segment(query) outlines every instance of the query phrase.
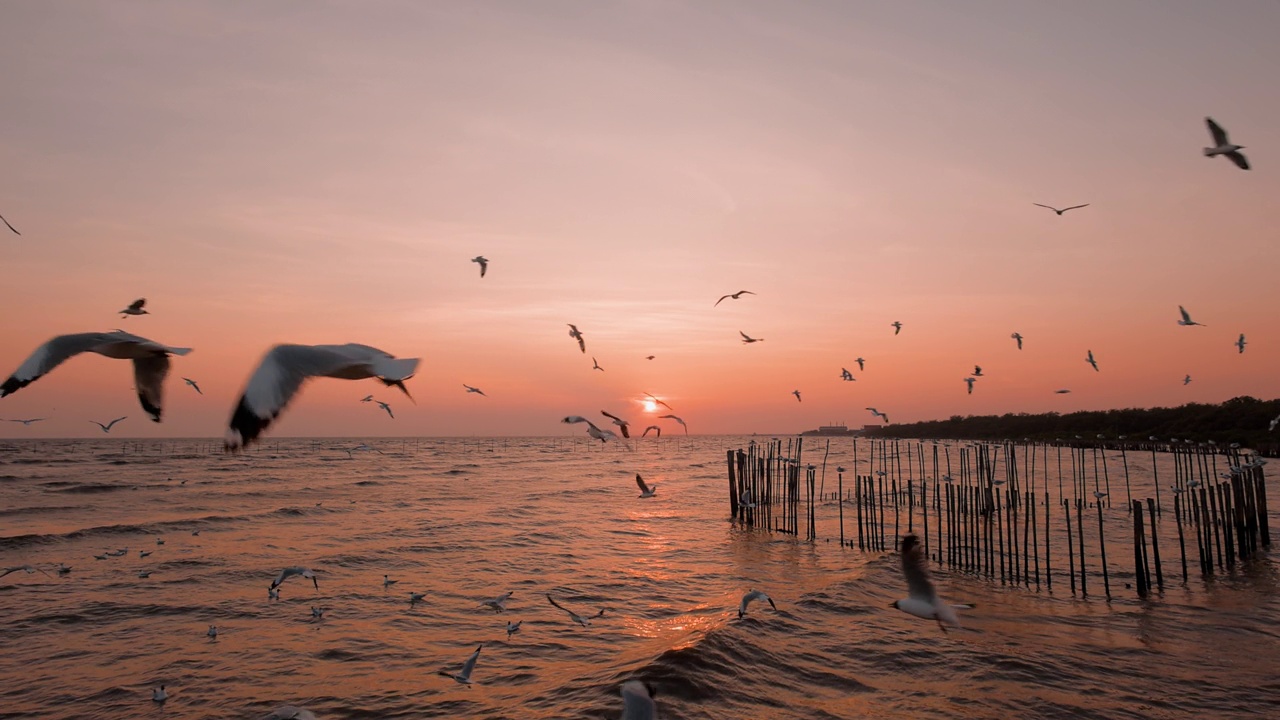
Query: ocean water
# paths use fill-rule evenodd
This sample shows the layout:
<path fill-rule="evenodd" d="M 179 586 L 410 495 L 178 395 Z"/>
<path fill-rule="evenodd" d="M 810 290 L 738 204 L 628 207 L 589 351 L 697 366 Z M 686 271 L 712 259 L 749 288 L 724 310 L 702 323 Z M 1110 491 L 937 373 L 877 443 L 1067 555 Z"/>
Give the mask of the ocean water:
<path fill-rule="evenodd" d="M 841 548 L 832 530 L 839 503 L 820 503 L 817 543 L 730 523 L 724 451 L 745 446 L 751 438 L 683 437 L 607 446 L 563 438 L 268 441 L 251 453 L 227 456 L 209 441 L 19 441 L 0 445 L 0 567 L 34 564 L 53 574 L 16 572 L 0 579 L 0 718 L 259 718 L 285 703 L 308 708 L 320 718 L 618 718 L 620 683 L 633 677 L 655 685 L 661 718 L 1087 718 L 1278 717 L 1280 703 L 1280 573 L 1265 554 L 1205 583 L 1196 573 L 1184 584 L 1165 545 L 1166 592 L 1143 601 L 1125 589 L 1123 550 L 1116 551 L 1112 599 L 1072 596 L 1062 575 L 1051 590 L 1001 585 L 985 577 L 934 567 L 942 596 L 977 606 L 962 615 L 966 628 L 949 632 L 888 607 L 906 592 L 894 553 Z M 315 569 L 320 588 L 299 577 L 284 582 L 277 602 L 266 591 L 278 571 L 293 564 Z M 469 688 L 436 673 L 455 670 L 480 643 L 483 649 Z M 779 610 L 757 604 L 740 620 L 737 601 L 751 587 L 769 592 Z M 583 628 L 548 603 L 546 595 L 583 614 L 605 613 Z M 833 441 L 828 464 L 853 463 L 850 441 Z M 656 498 L 638 499 L 636 473 L 659 486 Z M 482 600 L 512 591 L 505 614 L 481 606 Z M 1150 464 L 1134 458 L 1135 485 L 1149 481 Z M 151 702 L 151 689 L 164 683 L 171 698 L 161 707 Z M 1106 511 L 1108 523 L 1124 523 L 1120 504 Z M 122 548 L 128 554 L 96 561 L 94 555 Z M 344 452 L 362 441 L 381 452 Z M 426 601 L 410 607 L 409 591 L 426 593 Z M 508 640 L 506 621 L 524 622 Z"/>

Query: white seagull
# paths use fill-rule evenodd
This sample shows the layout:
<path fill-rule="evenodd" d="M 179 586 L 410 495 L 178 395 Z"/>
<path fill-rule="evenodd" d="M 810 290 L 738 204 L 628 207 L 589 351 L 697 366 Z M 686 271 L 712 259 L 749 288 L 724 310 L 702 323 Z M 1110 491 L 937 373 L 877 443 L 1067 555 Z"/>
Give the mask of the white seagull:
<path fill-rule="evenodd" d="M 1188 313 L 1183 306 L 1179 305 L 1179 311 L 1182 318 L 1176 322 L 1181 326 L 1204 326 L 1203 324 L 1193 321 Z"/>
<path fill-rule="evenodd" d="M 42 569 L 29 565 L 21 565 L 7 568 L 0 573 L 0 577 L 3 577 L 14 572 L 21 571 L 25 571 L 28 575 L 38 571 L 50 578 L 49 574 Z"/>
<path fill-rule="evenodd" d="M 378 406 L 382 409 L 388 414 L 390 418 L 394 419 L 394 415 L 388 403 L 380 401 L 375 401 Z"/>
<path fill-rule="evenodd" d="M 384 588 L 396 584 L 399 580 L 391 580 L 388 574 L 384 574 L 384 583 L 383 581 Z"/>
<path fill-rule="evenodd" d="M 8 229 L 9 229 L 14 233 L 18 235 L 22 234 L 14 228 L 7 220 L 0 216 L 0 222 L 3 222 Z"/>
<path fill-rule="evenodd" d="M 1226 131 L 1221 127 L 1210 117 L 1205 117 L 1206 123 L 1216 146 L 1204 148 L 1203 152 L 1206 157 L 1212 157 L 1218 155 L 1224 155 L 1240 168 L 1244 170 L 1249 170 L 1250 166 L 1246 158 L 1238 151 L 1244 148 L 1230 142 Z"/>
<path fill-rule="evenodd" d="M 21 423 L 25 426 L 29 426 L 34 423 L 39 422 L 44 420 L 44 418 L 34 418 L 30 419 L 10 419 L 9 422 Z"/>
<path fill-rule="evenodd" d="M 659 419 L 671 419 L 683 426 L 686 436 L 688 434 L 687 423 L 681 418 L 672 414 L 667 415 L 659 416 Z"/>
<path fill-rule="evenodd" d="M 740 290 L 740 291 L 722 296 L 721 296 L 713 306 L 717 306 L 725 299 L 731 299 L 735 300 L 740 299 L 740 296 L 744 294 L 750 294 L 754 295 L 755 293 L 745 290 Z"/>
<path fill-rule="evenodd" d="M 926 560 L 917 536 L 911 534 L 902 538 L 901 555 L 902 570 L 908 585 L 908 598 L 893 602 L 890 606 L 921 618 L 935 620 L 941 629 L 946 632 L 945 624 L 961 627 L 955 609 L 971 607 L 964 605 L 949 605 L 939 599 L 926 567 Z"/>
<path fill-rule="evenodd" d="M 585 354 L 585 342 L 582 334 L 575 325 L 571 323 L 567 325 L 570 329 L 569 336 L 577 341 L 578 345 L 580 348 L 581 352 Z"/>
<path fill-rule="evenodd" d="M 425 597 L 425 593 L 409 592 L 409 600 L 411 609 L 418 602 L 423 601 Z"/>
<path fill-rule="evenodd" d="M 146 301 L 144 297 L 136 300 L 126 308 L 118 312 L 122 313 L 122 317 L 130 315 L 135 315 L 150 314 L 144 308 Z"/>
<path fill-rule="evenodd" d="M 487 396 L 481 389 L 467 385 L 464 382 L 463 387 L 465 388 L 465 392 L 479 394 L 480 396 L 487 397 Z"/>
<path fill-rule="evenodd" d="M 216 626 L 211 624 L 208 629 L 206 635 L 212 640 L 216 640 L 218 634 L 218 630 Z"/>
<path fill-rule="evenodd" d="M 189 378 L 183 377 L 183 381 L 189 386 L 193 388 L 198 394 L 203 394 L 201 390 L 196 381 Z"/>
<path fill-rule="evenodd" d="M 238 449 L 254 441 L 267 426 L 276 418 L 307 379 L 313 377 L 332 377 L 344 379 L 376 378 L 385 385 L 397 387 L 409 397 L 403 381 L 411 378 L 419 362 L 418 358 L 398 359 L 379 349 L 359 344 L 309 346 L 288 344 L 275 346 L 268 351 L 250 378 L 230 421 L 224 447 L 230 450 Z"/>
<path fill-rule="evenodd" d="M 117 423 L 127 418 L 127 416 L 123 416 L 112 420 L 106 424 L 96 421 L 90 421 L 90 422 L 99 426 L 104 433 L 109 433 L 112 427 Z"/>
<path fill-rule="evenodd" d="M 1245 350 L 1246 344 L 1246 338 L 1244 333 L 1241 333 L 1236 341 L 1235 345 L 1238 349 L 1238 353 L 1242 354 Z"/>
<path fill-rule="evenodd" d="M 64 335 L 53 338 L 35 350 L 0 387 L 0 398 L 9 395 L 43 376 L 68 359 L 83 352 L 92 352 L 112 358 L 133 360 L 134 378 L 140 404 L 155 422 L 160 422 L 162 401 L 162 386 L 169 369 L 169 355 L 186 355 L 192 349 L 171 347 L 118 330 L 110 333 L 84 333 Z"/>
<path fill-rule="evenodd" d="M 1023 336 L 1017 332 L 1013 332 L 1010 337 L 1016 341 L 1018 349 L 1021 350 L 1023 349 Z"/>
<path fill-rule="evenodd" d="M 1280 426 L 1280 416 L 1278 416 L 1271 420 L 1268 428 L 1268 432 L 1273 432 L 1277 426 Z"/>
<path fill-rule="evenodd" d="M 1061 209 L 1056 208 L 1051 206 L 1038 203 L 1032 203 L 1034 205 L 1052 210 L 1059 216 L 1070 210 L 1087 207 L 1089 204 L 1084 204 L 1066 207 Z"/>
<path fill-rule="evenodd" d="M 646 484 L 641 475 L 637 473 L 636 476 L 636 482 L 642 493 L 638 498 L 650 498 L 655 496 L 657 485 L 655 484 L 651 486 Z"/>
<path fill-rule="evenodd" d="M 661 427 L 654 425 L 646 427 L 641 437 L 646 437 L 649 431 L 656 431 L 656 437 L 660 438 L 661 434 Z"/>
<path fill-rule="evenodd" d="M 653 698 L 657 693 L 652 686 L 635 680 L 631 680 L 624 683 L 621 687 L 621 695 L 623 699 L 623 712 L 620 720 L 657 720 L 656 704 Z"/>
<path fill-rule="evenodd" d="M 310 569 L 299 566 L 291 566 L 283 569 L 271 583 L 270 588 L 274 589 L 280 586 L 284 581 L 293 576 L 298 576 L 311 579 L 316 590 L 318 590 L 318 580 L 314 571 Z"/>
<path fill-rule="evenodd" d="M 1096 361 L 1091 350 L 1088 350 L 1087 353 L 1086 362 L 1092 366 L 1095 371 L 1099 371 Z"/>
<path fill-rule="evenodd" d="M 317 720 L 317 717 L 311 711 L 289 705 L 291 706 L 284 706 L 274 709 L 271 714 L 266 717 L 265 720 Z"/>
<path fill-rule="evenodd" d="M 742 597 L 738 611 L 738 617 L 741 618 L 746 614 L 750 604 L 754 601 L 761 600 L 768 602 L 771 607 L 776 611 L 776 605 L 772 599 L 765 593 L 761 591 L 752 589 Z"/>
<path fill-rule="evenodd" d="M 163 703 L 168 699 L 168 695 L 163 684 L 158 688 L 153 689 L 152 700 L 158 703 Z"/>
<path fill-rule="evenodd" d="M 607 412 L 602 410 L 601 414 L 606 417 L 610 418 L 614 424 L 620 427 L 620 430 L 624 438 L 630 438 L 629 427 L 629 422 Z"/>
<path fill-rule="evenodd" d="M 600 440 L 604 444 L 608 439 L 612 438 L 616 439 L 617 435 L 612 430 L 602 430 L 589 420 L 581 416 L 567 416 L 560 422 L 569 424 L 578 423 L 586 423 L 588 426 L 588 434 L 592 437 Z"/>
<path fill-rule="evenodd" d="M 873 415 L 881 418 L 887 423 L 890 421 L 886 413 L 882 413 L 873 407 L 867 407 L 866 410 L 870 411 Z"/>
<path fill-rule="evenodd" d="M 554 600 L 550 594 L 546 594 L 547 598 L 552 605 L 568 614 L 573 622 L 577 623 L 583 627 L 589 627 L 591 619 L 602 617 L 605 613 L 604 609 L 600 609 L 597 614 L 588 618 L 580 615 L 560 605 Z"/>
<path fill-rule="evenodd" d="M 480 269 L 480 277 L 484 278 L 487 270 L 488 260 L 482 256 L 478 256 L 471 259 L 471 262 L 479 263 Z"/>
<path fill-rule="evenodd" d="M 744 344 L 748 344 L 765 341 L 763 338 L 753 338 L 749 336 L 744 332 L 740 331 L 740 335 L 742 336 Z"/>
<path fill-rule="evenodd" d="M 973 390 L 974 384 L 977 378 L 973 376 L 964 378 L 964 382 L 968 385 L 967 390 L 968 394 L 972 394 Z"/>
<path fill-rule="evenodd" d="M 519 631 L 523 621 L 519 621 L 515 622 L 508 621 L 506 625 L 506 630 L 508 639 L 510 639 L 513 634 Z"/>
<path fill-rule="evenodd" d="M 460 684 L 471 685 L 471 675 L 480 654 L 483 644 L 481 644 L 469 657 L 463 665 L 461 671 L 455 674 L 447 672 L 443 670 L 439 672 L 440 675 L 451 678 Z"/>
<path fill-rule="evenodd" d="M 481 606 L 486 606 L 495 610 L 495 612 L 502 612 L 506 610 L 506 603 L 513 593 L 509 591 L 495 598 L 489 599 L 482 601 Z"/>
<path fill-rule="evenodd" d="M 649 393 L 645 392 L 644 395 L 656 405 L 660 406 L 665 407 L 670 410 L 673 410 L 673 408 L 665 402 L 657 397 Z"/>

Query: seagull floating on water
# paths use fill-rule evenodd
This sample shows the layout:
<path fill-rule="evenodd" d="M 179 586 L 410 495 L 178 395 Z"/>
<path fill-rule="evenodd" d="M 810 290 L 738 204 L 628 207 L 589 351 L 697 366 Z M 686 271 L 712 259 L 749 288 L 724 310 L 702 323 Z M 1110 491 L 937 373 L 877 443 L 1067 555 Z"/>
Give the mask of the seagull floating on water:
<path fill-rule="evenodd" d="M 254 441 L 280 413 L 307 379 L 314 377 L 333 377 L 343 379 L 376 378 L 385 385 L 397 387 L 412 399 L 403 382 L 412 377 L 419 362 L 417 358 L 399 359 L 379 349 L 359 344 L 333 345 L 286 345 L 276 345 L 268 351 L 249 380 L 230 421 L 224 445 L 228 450 L 236 450 Z"/>
<path fill-rule="evenodd" d="M 1235 345 L 1238 349 L 1238 353 L 1241 354 L 1245 351 L 1246 344 L 1246 338 L 1244 333 L 1241 333 L 1236 341 Z"/>
<path fill-rule="evenodd" d="M 1018 350 L 1023 350 L 1023 336 L 1017 332 L 1013 332 L 1010 337 L 1016 341 Z"/>
<path fill-rule="evenodd" d="M 1205 117 L 1206 123 L 1216 146 L 1204 148 L 1203 152 L 1206 157 L 1212 157 L 1218 155 L 1224 155 L 1240 168 L 1244 170 L 1249 170 L 1250 166 L 1246 158 L 1238 151 L 1245 148 L 1229 141 L 1227 132 L 1210 117 Z"/>
<path fill-rule="evenodd" d="M 0 216 L 0 222 L 3 222 L 8 229 L 10 229 L 14 234 L 21 235 L 21 233 L 14 228 L 7 220 Z"/>
<path fill-rule="evenodd" d="M 135 315 L 150 314 L 144 308 L 146 301 L 144 297 L 136 300 L 123 310 L 119 311 L 123 317 L 130 315 Z"/>
<path fill-rule="evenodd" d="M 725 295 L 720 297 L 713 306 L 717 306 L 725 299 L 731 299 L 735 300 L 740 299 L 740 296 L 744 294 L 750 294 L 754 295 L 755 293 L 746 290 L 742 290 L 735 293 Z"/>
<path fill-rule="evenodd" d="M 1088 350 L 1087 353 L 1086 362 L 1092 366 L 1095 371 L 1099 371 L 1098 366 L 1091 350 Z"/>
<path fill-rule="evenodd" d="M 444 671 L 439 672 L 440 675 L 451 678 L 460 684 L 471 685 L 471 676 L 483 646 L 482 643 L 469 657 L 465 662 L 460 672 L 455 674 Z"/>
<path fill-rule="evenodd" d="M 776 611 L 776 604 L 767 594 L 762 591 L 752 589 L 742 597 L 738 611 L 738 617 L 740 618 L 746 615 L 750 604 L 754 601 L 761 600 L 765 601 Z"/>
<path fill-rule="evenodd" d="M 580 615 L 562 606 L 555 601 L 550 594 L 546 594 L 546 597 L 553 606 L 567 613 L 572 621 L 577 623 L 583 627 L 590 626 L 590 620 L 604 616 L 606 610 L 600 609 L 595 616 L 588 618 Z"/>
<path fill-rule="evenodd" d="M 163 684 L 158 688 L 153 689 L 152 700 L 158 703 L 163 703 L 168 699 L 168 695 Z"/>
<path fill-rule="evenodd" d="M 388 574 L 384 574 L 384 583 L 383 581 L 384 588 L 396 584 L 399 580 L 391 580 Z"/>
<path fill-rule="evenodd" d="M 938 624 L 939 628 L 946 632 L 945 624 L 961 627 L 955 610 L 970 607 L 966 605 L 950 605 L 943 602 L 937 595 L 926 566 L 926 560 L 917 536 L 910 534 L 903 538 L 901 546 L 901 562 L 902 570 L 908 585 L 908 598 L 893 602 L 890 606 L 921 618 L 935 620 Z"/>
<path fill-rule="evenodd" d="M 639 498 L 650 498 L 655 496 L 657 485 L 655 484 L 651 486 L 645 483 L 641 475 L 638 472 L 635 477 L 637 485 L 641 491 Z"/>
<path fill-rule="evenodd" d="M 283 569 L 273 581 L 269 587 L 273 589 L 278 587 L 286 580 L 291 577 L 296 576 L 312 579 L 315 589 L 318 590 L 318 580 L 314 571 L 310 569 L 299 566 L 291 566 Z"/>
<path fill-rule="evenodd" d="M 1071 206 L 1060 209 L 1051 206 L 1038 203 L 1033 203 L 1033 205 L 1052 210 L 1059 216 L 1070 210 L 1083 208 L 1089 206 L 1089 203 L 1073 206 Z"/>
<path fill-rule="evenodd" d="M 687 436 L 688 431 L 686 422 L 681 418 L 672 414 L 660 416 L 659 415 L 659 419 L 671 419 L 675 421 L 684 427 L 684 432 Z"/>
<path fill-rule="evenodd" d="M 651 685 L 634 680 L 624 682 L 621 688 L 621 694 L 623 701 L 623 712 L 620 720 L 657 720 L 656 704 L 653 698 L 657 693 Z"/>
<path fill-rule="evenodd" d="M 71 357 L 86 352 L 92 352 L 112 358 L 133 360 L 134 380 L 141 406 L 151 417 L 154 422 L 160 422 L 163 382 L 169 371 L 169 355 L 186 355 L 192 349 L 171 347 L 118 330 L 110 333 L 83 333 L 58 336 L 48 341 L 34 351 L 0 387 L 0 398 L 9 395 L 37 380 Z"/>
<path fill-rule="evenodd" d="M 216 626 L 211 624 L 208 629 L 206 635 L 211 639 L 216 640 L 218 634 L 218 630 Z"/>
<path fill-rule="evenodd" d="M 744 344 L 748 344 L 765 341 L 763 338 L 753 338 L 749 336 L 744 332 L 740 331 L 740 335 L 742 336 Z"/>
<path fill-rule="evenodd" d="M 509 591 L 495 598 L 489 599 L 482 601 L 481 605 L 489 607 L 495 610 L 495 612 L 504 612 L 506 609 L 506 603 L 513 593 Z"/>
<path fill-rule="evenodd" d="M 478 256 L 471 259 L 471 262 L 479 263 L 480 269 L 480 278 L 484 278 L 487 270 L 488 260 L 482 256 Z"/>
<path fill-rule="evenodd" d="M 581 352 L 585 354 L 585 342 L 582 334 L 575 325 L 571 323 L 567 325 L 570 329 L 569 336 L 577 341 L 578 345 L 580 348 Z"/>
<path fill-rule="evenodd" d="M 409 601 L 411 609 L 418 602 L 423 601 L 425 597 L 425 593 L 409 592 Z"/>
<path fill-rule="evenodd" d="M 127 418 L 127 416 L 122 416 L 111 421 L 105 424 L 97 421 L 90 421 L 90 422 L 99 426 L 104 433 L 109 433 L 112 427 L 117 423 Z"/>

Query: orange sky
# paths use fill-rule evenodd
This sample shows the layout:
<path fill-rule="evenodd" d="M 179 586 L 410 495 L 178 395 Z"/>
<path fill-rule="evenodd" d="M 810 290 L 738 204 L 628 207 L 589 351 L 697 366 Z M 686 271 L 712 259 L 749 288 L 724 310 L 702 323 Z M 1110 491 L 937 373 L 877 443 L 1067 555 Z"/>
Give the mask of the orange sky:
<path fill-rule="evenodd" d="M 370 344 L 423 362 L 411 383 L 416 407 L 370 381 L 314 380 L 267 435 L 580 434 L 557 419 L 607 409 L 648 425 L 635 401 L 643 390 L 665 397 L 696 433 L 800 431 L 833 420 L 861 426 L 875 405 L 897 422 L 978 413 L 1065 411 L 1280 396 L 1276 224 L 1280 100 L 1274 91 L 1280 4 L 1241 0 L 1224 12 L 1207 3 L 1021 2 L 670 2 L 9 3 L 0 76 L 0 212 L 24 234 L 4 236 L 0 371 L 6 375 L 53 334 L 121 328 L 195 352 L 174 362 L 162 425 L 149 423 L 134 397 L 128 363 L 84 354 L 0 403 L 0 418 L 49 417 L 37 425 L 0 424 L 0 437 L 102 436 L 88 421 L 130 416 L 112 433 L 124 436 L 221 436 L 236 398 L 264 350 L 275 342 Z M 1203 155 L 1205 114 L 1222 122 L 1255 165 L 1249 173 Z M 124 319 L 111 312 L 145 296 L 153 315 Z M 392 402 L 397 420 L 355 401 L 369 393 Z M 1060 217 L 1031 203 L 1093 205 Z M 987 374 L 967 396 L 963 379 L 977 362 Z M 1177 327 L 1179 303 L 1208 327 Z M 743 288 L 759 294 L 711 307 L 718 296 Z M 571 321 L 587 336 L 585 357 L 566 333 Z M 480 253 L 492 261 L 483 281 L 469 258 Z M 181 375 L 201 381 L 204 397 L 181 385 Z M 1250 340 L 1243 356 L 1231 346 L 1240 331 Z M 485 389 L 488 399 L 463 393 L 462 382 Z M 1015 329 L 1027 338 L 1020 354 L 1009 336 Z M 743 346 L 739 329 L 767 341 Z M 1092 348 L 1102 372 L 1083 362 Z"/>

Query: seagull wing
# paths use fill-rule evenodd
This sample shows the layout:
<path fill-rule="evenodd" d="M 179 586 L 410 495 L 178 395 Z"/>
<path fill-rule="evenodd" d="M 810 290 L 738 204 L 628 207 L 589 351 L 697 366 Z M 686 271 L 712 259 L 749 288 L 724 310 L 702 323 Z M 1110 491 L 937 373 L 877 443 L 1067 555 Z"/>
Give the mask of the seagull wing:
<path fill-rule="evenodd" d="M 116 333 L 95 333 L 64 334 L 53 338 L 35 350 L 0 387 L 0 398 L 8 395 L 38 379 L 69 358 L 87 351 L 99 351 L 109 347 L 119 339 Z"/>
<path fill-rule="evenodd" d="M 641 475 L 637 473 L 635 477 L 638 486 L 642 493 L 647 493 L 651 492 L 650 488 L 643 480 Z"/>
<path fill-rule="evenodd" d="M 145 306 L 146 300 L 145 298 L 139 298 L 132 303 L 127 309 L 135 311 L 140 310 Z"/>
<path fill-rule="evenodd" d="M 127 416 L 121 416 L 121 417 L 114 419 L 108 423 L 104 426 L 104 430 L 108 431 L 117 423 L 127 418 Z"/>
<path fill-rule="evenodd" d="M 913 535 L 908 535 L 902 542 L 901 556 L 902 570 L 907 582 L 910 596 L 931 603 L 936 602 L 936 591 L 929 576 L 922 548 L 917 538 Z"/>
<path fill-rule="evenodd" d="M 1038 203 L 1033 203 L 1033 205 L 1052 210 L 1055 212 L 1059 211 L 1054 207 Z"/>
<path fill-rule="evenodd" d="M 583 337 L 579 333 L 576 338 L 578 344 L 582 353 L 585 354 L 585 342 Z"/>
<path fill-rule="evenodd" d="M 18 235 L 22 234 L 14 228 L 7 220 L 0 216 L 0 220 L 13 232 Z"/>
<path fill-rule="evenodd" d="M 546 596 L 549 601 L 551 605 L 571 615 L 574 615 L 574 613 L 566 608 L 557 603 L 551 595 L 547 594 Z"/>
<path fill-rule="evenodd" d="M 621 720 L 656 720 L 657 716 L 656 705 L 647 687 L 641 682 L 633 680 L 623 684 L 621 691 L 623 702 L 623 709 Z"/>
<path fill-rule="evenodd" d="M 1179 306 L 1179 311 L 1184 322 L 1185 323 L 1190 323 L 1191 319 L 1189 314 L 1183 306 Z"/>
<path fill-rule="evenodd" d="M 1249 170 L 1250 166 L 1244 155 L 1237 151 L 1233 151 L 1224 154 L 1240 168 L 1244 170 Z"/>
<path fill-rule="evenodd" d="M 162 387 L 170 366 L 168 354 L 156 354 L 145 357 L 137 358 L 133 360 L 135 380 L 139 400 L 142 407 L 151 417 L 154 422 L 160 422 L 162 411 Z"/>
<path fill-rule="evenodd" d="M 469 657 L 464 664 L 462 669 L 459 675 L 468 681 L 475 666 L 483 646 L 481 644 Z"/>
<path fill-rule="evenodd" d="M 1206 123 L 1213 138 L 1215 145 L 1220 147 L 1229 143 L 1226 131 L 1222 128 L 1210 117 L 1205 117 Z"/>
<path fill-rule="evenodd" d="M 713 306 L 717 306 L 725 299 L 732 297 L 732 294 L 727 294 L 722 296 L 721 296 Z"/>
<path fill-rule="evenodd" d="M 1061 212 L 1065 212 L 1069 210 L 1084 208 L 1089 206 L 1089 204 L 1084 204 L 1063 208 Z"/>

